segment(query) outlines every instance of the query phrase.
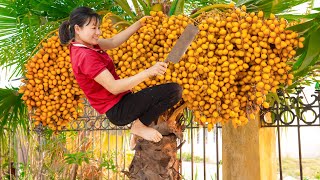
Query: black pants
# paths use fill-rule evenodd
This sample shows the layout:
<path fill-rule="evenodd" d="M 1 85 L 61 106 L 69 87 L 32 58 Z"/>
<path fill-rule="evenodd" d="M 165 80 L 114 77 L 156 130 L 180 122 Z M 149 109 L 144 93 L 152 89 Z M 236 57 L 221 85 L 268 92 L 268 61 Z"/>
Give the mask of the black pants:
<path fill-rule="evenodd" d="M 169 83 L 167 84 L 163 84 L 148 88 L 142 90 L 136 93 L 130 93 L 123 96 L 121 100 L 109 110 L 106 113 L 106 115 L 110 121 L 114 124 L 118 126 L 123 126 L 128 124 L 139 118 L 142 123 L 148 126 L 154 121 L 158 119 L 158 117 L 168 109 L 172 107 L 180 101 L 182 97 L 182 88 L 178 84 L 174 83 Z"/>

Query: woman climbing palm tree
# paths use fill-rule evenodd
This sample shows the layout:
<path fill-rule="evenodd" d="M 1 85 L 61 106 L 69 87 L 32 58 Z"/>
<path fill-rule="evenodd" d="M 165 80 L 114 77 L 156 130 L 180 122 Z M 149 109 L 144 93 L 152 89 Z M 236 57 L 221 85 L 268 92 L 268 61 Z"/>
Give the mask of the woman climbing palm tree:
<path fill-rule="evenodd" d="M 69 20 L 64 22 L 59 29 L 59 36 L 62 44 L 69 44 L 71 61 L 74 74 L 79 85 L 84 92 L 90 103 L 100 114 L 106 113 L 106 115 L 112 123 L 119 126 L 123 126 L 133 122 L 131 129 L 131 133 L 150 141 L 159 142 L 163 136 L 158 131 L 148 126 L 160 116 L 164 112 L 180 101 L 182 94 L 182 89 L 178 84 L 174 83 L 164 84 L 144 89 L 136 93 L 130 91 L 132 88 L 150 77 L 158 75 L 162 75 L 166 72 L 167 64 L 163 62 L 158 62 L 153 66 L 131 77 L 120 79 L 116 73 L 114 64 L 112 60 L 104 50 L 118 47 L 133 35 L 138 29 L 144 25 L 143 21 L 138 21 L 123 31 L 112 38 L 108 39 L 99 39 L 100 33 L 100 20 L 98 14 L 88 7 L 79 7 L 72 11 Z"/>

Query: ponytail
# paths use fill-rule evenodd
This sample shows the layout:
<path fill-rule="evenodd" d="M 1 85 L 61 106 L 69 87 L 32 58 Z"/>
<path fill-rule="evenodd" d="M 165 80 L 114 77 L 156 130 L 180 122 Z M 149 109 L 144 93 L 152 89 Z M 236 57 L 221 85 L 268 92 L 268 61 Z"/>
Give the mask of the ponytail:
<path fill-rule="evenodd" d="M 74 38 L 74 33 L 71 32 L 70 27 L 70 23 L 67 19 L 67 21 L 65 21 L 60 25 L 59 30 L 59 37 L 61 44 L 68 44 L 70 40 Z"/>

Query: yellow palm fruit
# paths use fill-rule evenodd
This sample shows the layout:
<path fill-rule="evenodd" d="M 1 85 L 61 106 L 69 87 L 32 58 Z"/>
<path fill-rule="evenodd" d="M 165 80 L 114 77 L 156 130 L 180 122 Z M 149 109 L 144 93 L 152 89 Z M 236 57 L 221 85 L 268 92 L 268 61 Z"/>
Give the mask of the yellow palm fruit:
<path fill-rule="evenodd" d="M 269 103 L 267 102 L 263 102 L 263 107 L 265 108 L 269 108 Z"/>

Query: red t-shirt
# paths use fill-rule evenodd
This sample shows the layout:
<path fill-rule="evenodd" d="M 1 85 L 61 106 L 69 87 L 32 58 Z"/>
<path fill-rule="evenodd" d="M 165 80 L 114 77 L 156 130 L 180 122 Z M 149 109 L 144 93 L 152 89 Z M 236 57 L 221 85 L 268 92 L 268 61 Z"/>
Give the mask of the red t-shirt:
<path fill-rule="evenodd" d="M 95 77 L 104 70 L 108 69 L 115 79 L 119 79 L 119 76 L 116 74 L 115 67 L 112 60 L 107 53 L 102 50 L 98 45 L 93 48 L 88 47 L 82 44 L 72 42 L 69 47 L 70 51 L 70 56 L 73 72 L 76 79 L 80 87 L 83 91 L 90 103 L 92 107 L 98 111 L 101 114 L 105 113 L 116 104 L 119 102 L 122 97 L 130 91 L 125 92 L 115 95 L 111 93 L 101 85 L 94 80 Z"/>

